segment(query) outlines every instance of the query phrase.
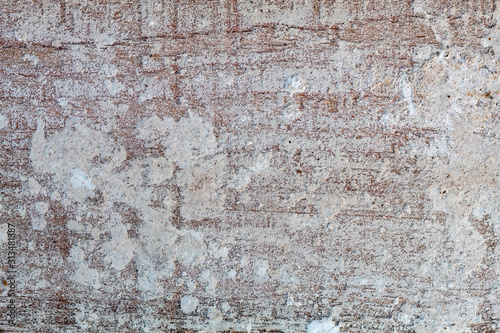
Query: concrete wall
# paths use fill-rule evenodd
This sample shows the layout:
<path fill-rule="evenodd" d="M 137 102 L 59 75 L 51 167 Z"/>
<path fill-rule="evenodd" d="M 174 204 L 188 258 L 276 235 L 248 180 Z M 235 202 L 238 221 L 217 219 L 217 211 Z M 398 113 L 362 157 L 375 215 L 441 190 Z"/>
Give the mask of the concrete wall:
<path fill-rule="evenodd" d="M 170 1 L 166 0 L 81 1 L 77 0 L 19 0 L 0 3 L 0 223 L 1 327 L 8 332 L 113 332 L 221 331 L 258 332 L 495 332 L 500 329 L 499 105 L 500 8 L 491 1 L 271 0 Z"/>

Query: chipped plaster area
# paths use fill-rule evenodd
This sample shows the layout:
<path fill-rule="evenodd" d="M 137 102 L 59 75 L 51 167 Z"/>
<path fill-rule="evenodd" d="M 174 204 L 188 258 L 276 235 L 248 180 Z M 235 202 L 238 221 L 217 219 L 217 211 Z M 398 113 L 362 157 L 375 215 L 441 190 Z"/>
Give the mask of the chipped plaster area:
<path fill-rule="evenodd" d="M 447 213 L 454 227 L 450 228 L 450 236 L 464 252 L 466 270 L 470 275 L 483 260 L 487 252 L 488 237 L 496 239 L 500 229 L 499 200 L 498 138 L 495 129 L 494 120 L 496 116 L 496 98 L 490 94 L 498 94 L 499 87 L 497 70 L 499 60 L 489 54 L 481 56 L 460 48 L 452 48 L 448 51 L 443 52 L 424 64 L 415 83 L 419 88 L 417 94 L 420 104 L 421 115 L 413 117 L 412 122 L 443 129 L 442 135 L 420 147 L 426 154 L 420 158 L 434 160 L 433 173 L 433 184 L 426 190 L 435 210 Z M 484 230 L 479 230 L 473 221 L 485 219 L 493 233 L 486 234 Z"/>
<path fill-rule="evenodd" d="M 137 137 L 144 140 L 146 148 L 149 142 L 160 139 L 165 150 L 162 157 L 127 160 L 126 150 L 112 139 L 110 133 L 93 130 L 83 125 L 68 125 L 61 131 L 46 137 L 44 123 L 40 121 L 33 136 L 30 157 L 35 170 L 40 174 L 50 174 L 52 196 L 57 196 L 63 205 L 75 211 L 76 219 L 68 221 L 67 228 L 82 234 L 89 234 L 93 240 L 79 242 L 71 248 L 69 260 L 74 264 L 75 270 L 72 278 L 76 283 L 100 289 L 109 272 L 121 271 L 133 262 L 138 273 L 137 288 L 147 297 L 157 297 L 163 293 L 162 281 L 170 277 L 175 267 L 175 261 L 187 268 L 198 265 L 207 254 L 207 247 L 200 232 L 185 230 L 180 230 L 173 225 L 171 219 L 175 199 L 171 191 L 158 191 L 158 187 L 171 179 L 182 189 L 183 203 L 181 214 L 183 219 L 202 218 L 212 211 L 220 209 L 222 197 L 217 197 L 217 190 L 223 178 L 224 159 L 216 157 L 217 148 L 211 126 L 198 117 L 193 116 L 177 123 L 168 118 L 161 120 L 155 117 L 146 120 L 138 126 Z M 127 205 L 139 215 L 141 223 L 136 226 L 138 236 L 133 240 L 129 238 L 130 224 L 124 224 L 122 216 L 114 211 L 113 207 L 122 204 Z M 99 252 L 97 264 L 107 268 L 99 271 L 91 267 L 88 258 Z M 48 212 L 48 203 L 40 202 L 34 205 L 38 216 Z M 35 230 L 42 230 L 47 223 L 38 221 L 35 216 L 33 224 Z M 40 192 L 36 180 L 30 180 L 30 189 L 34 192 Z M 84 218 L 91 212 L 95 214 L 89 219 Z M 185 140 L 188 135 L 192 135 L 191 140 Z"/>

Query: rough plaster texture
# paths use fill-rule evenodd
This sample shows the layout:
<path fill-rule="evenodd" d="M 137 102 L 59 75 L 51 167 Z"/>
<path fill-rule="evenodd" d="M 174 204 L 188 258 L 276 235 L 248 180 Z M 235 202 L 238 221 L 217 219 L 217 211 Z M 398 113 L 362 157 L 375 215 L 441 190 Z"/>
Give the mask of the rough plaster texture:
<path fill-rule="evenodd" d="M 500 6 L 492 1 L 272 0 L 169 1 L 165 0 L 80 1 L 76 0 L 19 0 L 0 3 L 0 164 L 1 328 L 7 332 L 164 332 L 168 331 L 315 332 L 500 332 L 500 221 L 499 210 Z M 9 295 L 8 250 L 10 228 L 16 229 L 16 296 Z M 13 299 L 18 313 L 14 323 L 8 322 L 7 305 Z"/>

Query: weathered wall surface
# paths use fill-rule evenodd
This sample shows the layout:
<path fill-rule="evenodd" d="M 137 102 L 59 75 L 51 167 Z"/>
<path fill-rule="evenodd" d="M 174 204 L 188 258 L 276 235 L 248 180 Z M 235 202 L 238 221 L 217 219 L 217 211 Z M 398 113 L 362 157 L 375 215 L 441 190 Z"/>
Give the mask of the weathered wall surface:
<path fill-rule="evenodd" d="M 1 325 L 6 332 L 161 332 L 165 331 L 402 332 L 496 332 L 500 330 L 499 107 L 500 8 L 491 1 L 271 0 L 170 1 L 164 0 L 117 1 L 27 0 L 0 3 L 0 167 Z M 18 317 L 9 322 L 9 301 L 14 303 Z M 10 261 L 9 241 L 16 241 L 15 262 Z"/>

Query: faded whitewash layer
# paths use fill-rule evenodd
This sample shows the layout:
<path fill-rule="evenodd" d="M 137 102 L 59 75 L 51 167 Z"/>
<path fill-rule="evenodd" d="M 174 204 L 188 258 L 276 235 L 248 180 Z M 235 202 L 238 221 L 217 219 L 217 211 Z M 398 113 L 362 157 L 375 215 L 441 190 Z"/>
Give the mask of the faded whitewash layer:
<path fill-rule="evenodd" d="M 16 223 L 20 242 L 18 283 L 21 328 L 30 331 L 157 332 L 171 330 L 213 331 L 356 332 L 493 332 L 500 328 L 500 250 L 498 112 L 500 104 L 498 26 L 500 8 L 484 0 L 450 5 L 445 1 L 384 2 L 258 1 L 223 1 L 219 3 L 197 3 L 146 1 L 118 3 L 65 1 L 3 5 L 0 130 L 3 136 L 0 242 L 6 250 L 8 221 Z"/>

